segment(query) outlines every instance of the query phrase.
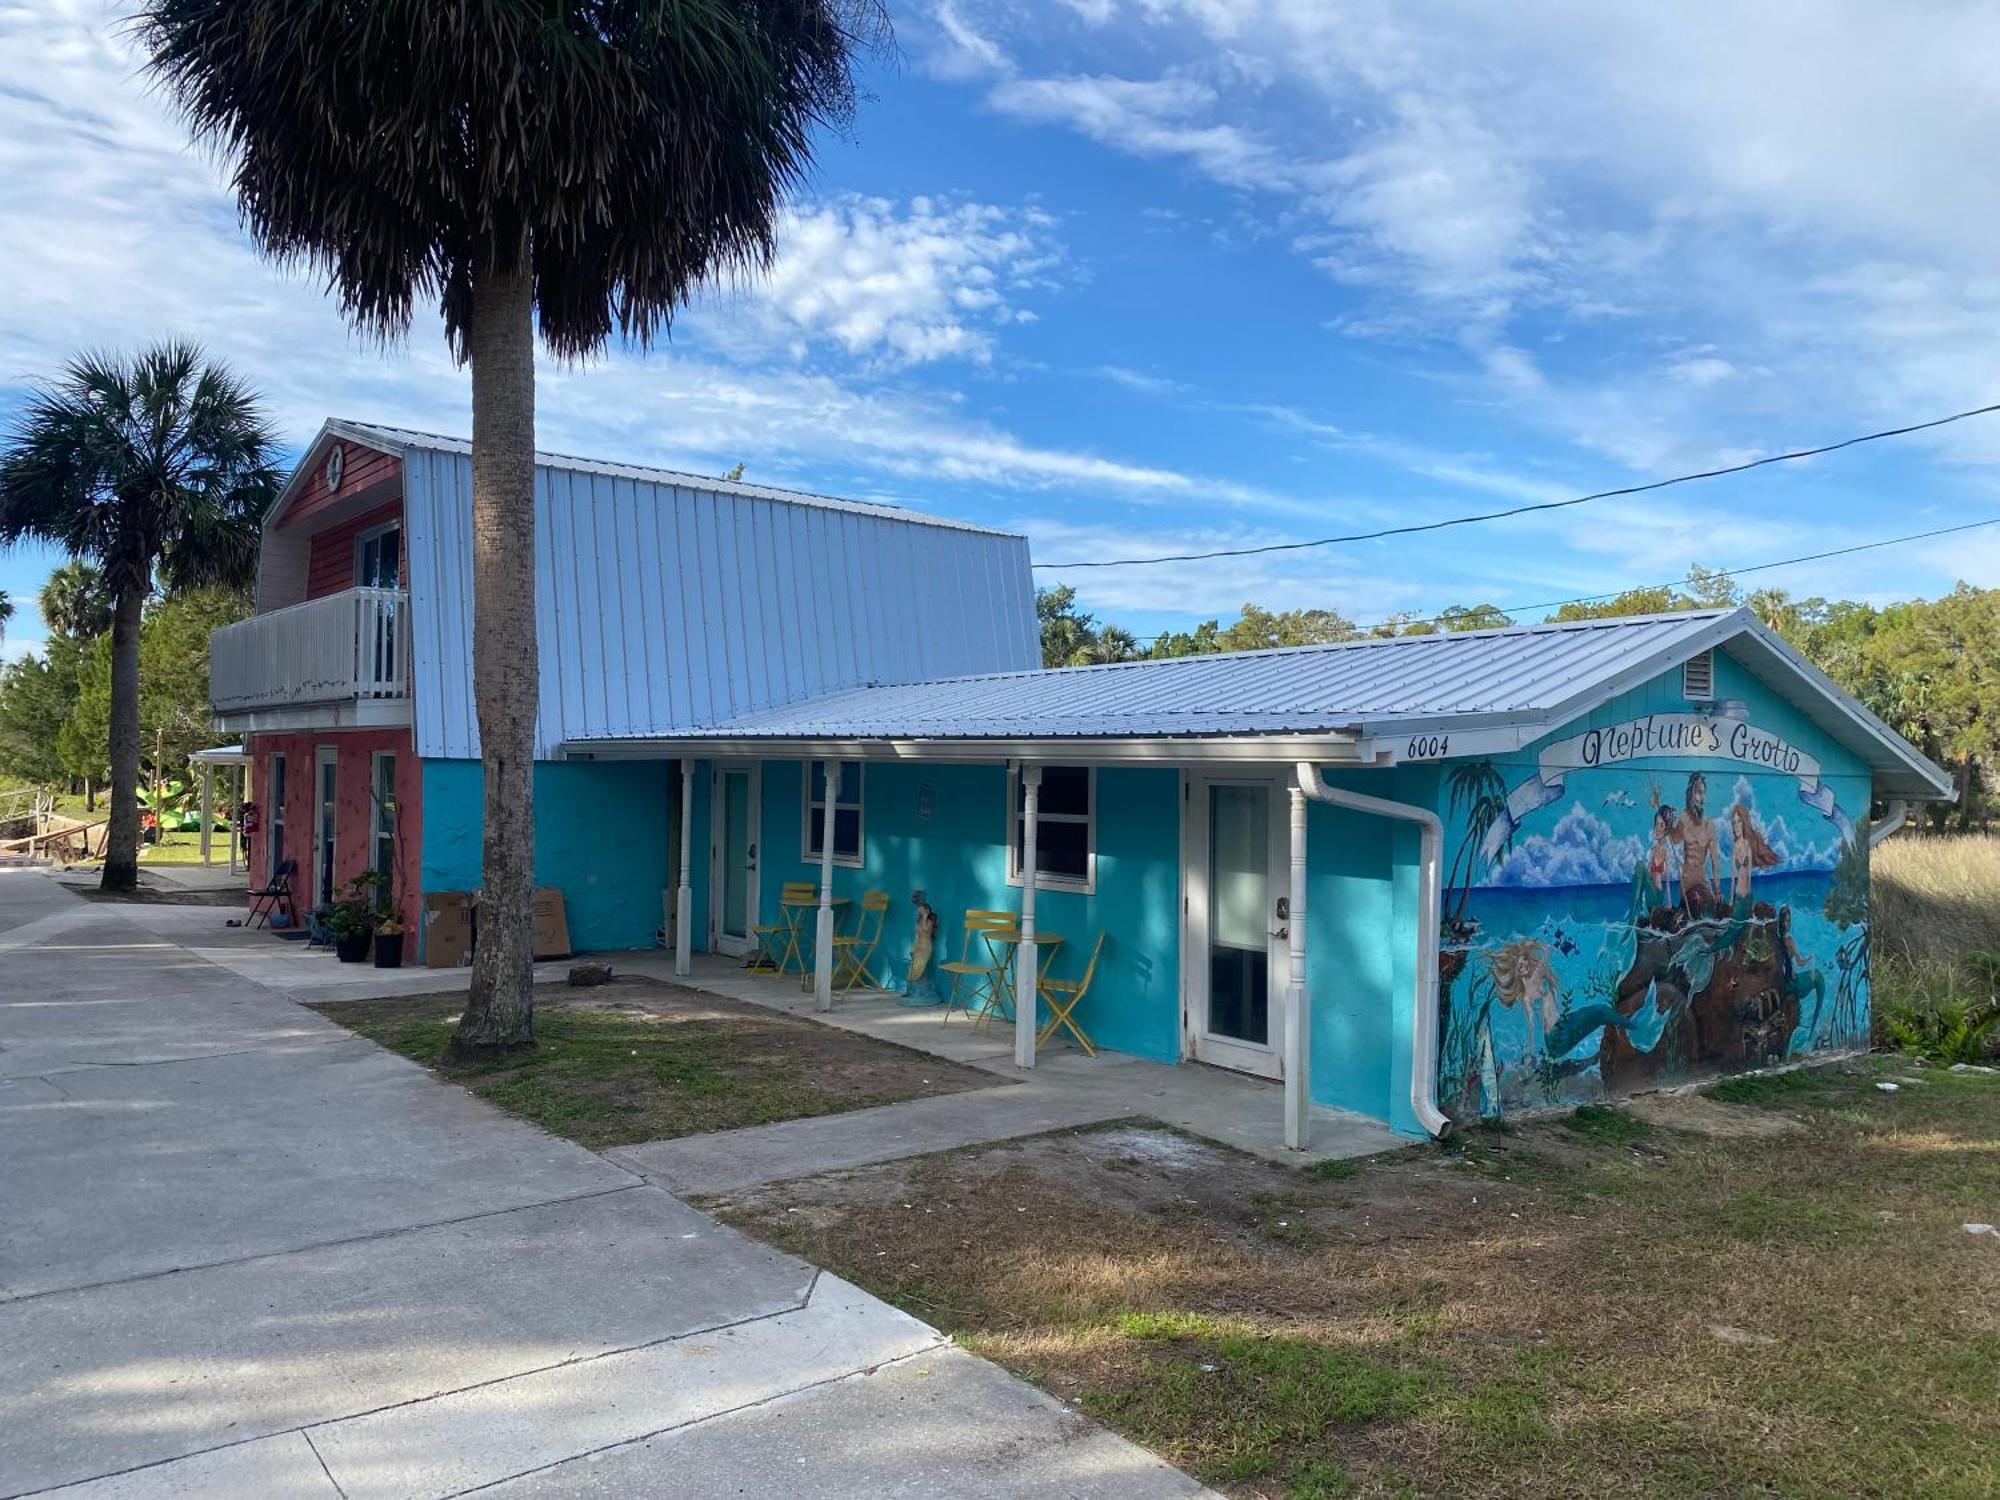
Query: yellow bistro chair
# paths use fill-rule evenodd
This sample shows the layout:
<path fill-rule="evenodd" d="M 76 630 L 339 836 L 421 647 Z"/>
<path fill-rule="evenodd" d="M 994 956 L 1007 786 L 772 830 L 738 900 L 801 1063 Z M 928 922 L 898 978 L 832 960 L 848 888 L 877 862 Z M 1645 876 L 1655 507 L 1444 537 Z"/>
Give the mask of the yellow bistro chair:
<path fill-rule="evenodd" d="M 951 976 L 943 1020 L 947 1025 L 955 1009 L 970 1011 L 975 1003 L 983 1006 L 1004 1004 L 1004 956 L 987 941 L 988 934 L 1012 933 L 1016 925 L 1016 914 L 1007 910 L 967 909 L 959 959 L 938 964 L 938 971 Z"/>
<path fill-rule="evenodd" d="M 833 939 L 834 955 L 833 981 L 842 995 L 848 994 L 859 979 L 866 979 L 869 988 L 879 989 L 883 986 L 872 970 L 873 957 L 882 935 L 890 902 L 889 893 L 881 890 L 864 891 L 854 931 L 846 935 L 835 935 Z"/>
<path fill-rule="evenodd" d="M 803 973 L 807 966 L 799 944 L 802 910 L 817 905 L 818 887 L 808 880 L 783 883 L 780 898 L 780 921 L 753 925 L 749 932 L 758 945 L 756 951 L 744 967 L 753 971 L 786 973 L 788 963 L 797 963 Z"/>
<path fill-rule="evenodd" d="M 1081 976 L 1075 980 L 1040 978 L 1037 986 L 1040 997 L 1049 1006 L 1050 1018 L 1037 1035 L 1037 1046 L 1046 1044 L 1059 1028 L 1066 1028 L 1087 1056 L 1095 1056 L 1095 1047 L 1072 1013 L 1089 991 L 1105 941 L 1105 934 L 1100 930 Z"/>

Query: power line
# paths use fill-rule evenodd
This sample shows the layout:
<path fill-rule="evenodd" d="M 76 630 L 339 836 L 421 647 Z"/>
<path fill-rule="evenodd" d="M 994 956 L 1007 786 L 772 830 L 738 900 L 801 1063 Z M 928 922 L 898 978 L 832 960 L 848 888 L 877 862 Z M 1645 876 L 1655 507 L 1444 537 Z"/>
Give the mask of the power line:
<path fill-rule="evenodd" d="M 1952 526 L 1736 568 L 1704 572 L 1705 577 L 1715 579 L 1730 578 L 1975 530 L 2000 524 L 2000 515 Z M 1529 604 L 1494 606 L 1499 612 L 1510 617 L 1537 611 L 1558 609 L 1566 605 L 1597 602 L 1655 588 L 1673 588 L 1686 580 L 1673 579 L 1653 584 L 1635 585 L 1606 592 Z M 1430 616 L 1396 616 L 1354 629 L 1364 635 L 1379 629 L 1441 622 L 1446 617 L 1442 613 Z M 1157 638 L 1162 639 L 1175 632 L 1162 631 Z"/>
<path fill-rule="evenodd" d="M 1360 533 L 1199 552 L 1135 558 L 1086 560 L 1031 564 L 1035 570 L 1068 570 L 1149 565 L 1219 559 L 1300 550 L 1421 533 L 1529 514 L 1578 506 L 1600 500 L 1637 495 L 1687 483 L 1741 473 L 1763 467 L 1827 454 L 1862 444 L 1923 431 L 2000 411 L 2000 402 L 1909 425 L 1869 433 L 1825 445 L 1775 454 L 1740 463 L 1570 498 Z"/>

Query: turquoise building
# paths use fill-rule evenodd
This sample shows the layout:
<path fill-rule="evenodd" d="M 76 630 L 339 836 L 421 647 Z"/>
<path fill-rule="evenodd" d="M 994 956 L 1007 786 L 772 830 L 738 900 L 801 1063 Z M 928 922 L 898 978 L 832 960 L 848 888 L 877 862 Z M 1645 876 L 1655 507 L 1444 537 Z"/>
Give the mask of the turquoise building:
<path fill-rule="evenodd" d="M 1951 796 L 1949 779 L 1743 610 L 1590 621 L 1044 671 L 1025 539 L 921 512 L 561 455 L 537 456 L 539 703 L 536 805 L 537 883 L 561 889 L 577 948 L 671 947 L 684 974 L 696 952 L 749 957 L 759 927 L 790 919 L 823 975 L 836 937 L 881 921 L 872 979 L 914 1001 L 933 995 L 940 965 L 997 954 L 966 914 L 1009 913 L 1015 1061 L 1077 1039 L 1052 1020 L 1039 980 L 1088 984 L 1071 1018 L 1095 1047 L 1266 1077 L 1288 1141 L 1305 1144 L 1315 1103 L 1352 1110 L 1411 1134 L 1865 1044 L 1868 1031 L 1867 848 L 1913 802 Z M 412 924 L 427 893 L 474 890 L 481 879 L 481 766 L 470 684 L 470 450 L 461 440 L 330 421 L 266 521 L 255 617 L 216 634 L 212 678 L 217 722 L 243 731 L 261 805 L 247 811 L 254 879 L 291 879 L 299 904 L 318 905 L 367 868 L 391 872 Z M 920 920 L 937 929 L 914 986 Z M 782 905 L 785 886 L 809 886 L 816 901 Z"/>

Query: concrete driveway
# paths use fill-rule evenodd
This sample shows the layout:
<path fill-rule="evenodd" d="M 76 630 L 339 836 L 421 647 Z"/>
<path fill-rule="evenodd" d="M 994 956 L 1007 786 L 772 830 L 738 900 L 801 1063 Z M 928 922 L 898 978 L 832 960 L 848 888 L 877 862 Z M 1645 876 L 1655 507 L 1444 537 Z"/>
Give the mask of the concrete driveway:
<path fill-rule="evenodd" d="M 611 1162 L 504 1115 L 171 939 L 132 908 L 87 903 L 33 870 L 0 870 L 0 1497 L 53 1492 L 79 1497 L 440 1497 L 492 1486 L 505 1495 L 1176 1496 L 1206 1493 L 1182 1475 L 850 1285 L 734 1233 Z"/>

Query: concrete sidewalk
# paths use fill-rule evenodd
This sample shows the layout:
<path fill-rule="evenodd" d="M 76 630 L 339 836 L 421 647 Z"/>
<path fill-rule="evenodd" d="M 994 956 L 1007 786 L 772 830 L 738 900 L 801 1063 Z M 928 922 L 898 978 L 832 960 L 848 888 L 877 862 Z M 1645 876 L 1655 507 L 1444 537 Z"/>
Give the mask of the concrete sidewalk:
<path fill-rule="evenodd" d="M 0 1350 L 0 1496 L 445 1496 L 496 1485 L 504 1494 L 1179 1496 L 1205 1493 L 1190 1480 L 859 1290 L 720 1226 L 625 1168 L 511 1118 L 198 954 L 172 936 L 182 908 L 88 904 L 32 870 L 0 874 Z"/>

